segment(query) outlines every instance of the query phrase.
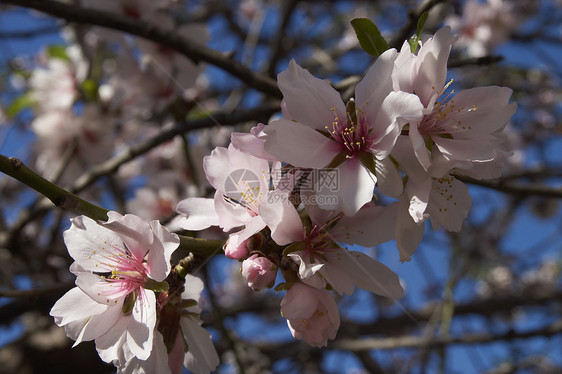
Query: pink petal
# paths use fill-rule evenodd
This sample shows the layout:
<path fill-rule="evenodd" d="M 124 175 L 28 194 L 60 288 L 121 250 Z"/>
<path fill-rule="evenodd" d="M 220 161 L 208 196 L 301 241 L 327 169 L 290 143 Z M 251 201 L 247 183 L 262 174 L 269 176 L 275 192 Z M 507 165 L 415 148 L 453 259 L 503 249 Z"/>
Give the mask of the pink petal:
<path fill-rule="evenodd" d="M 394 60 L 396 59 L 397 53 L 395 49 L 389 49 L 379 56 L 374 64 L 370 67 L 365 76 L 357 85 L 355 90 L 356 106 L 365 114 L 368 119 L 372 118 L 374 119 L 384 99 L 392 90 L 392 81 L 391 76 L 394 66 Z"/>
<path fill-rule="evenodd" d="M 289 68 L 278 75 L 278 85 L 283 94 L 287 112 L 289 113 L 290 117 L 284 117 L 288 120 L 293 120 L 311 128 L 323 130 L 325 126 L 330 126 L 337 115 L 342 120 L 346 118 L 346 110 L 340 95 L 327 81 L 316 78 L 306 70 L 301 67 L 293 60 L 290 61 Z"/>
<path fill-rule="evenodd" d="M 270 123 L 265 130 L 268 136 L 264 149 L 269 153 L 277 157 L 281 160 L 295 166 L 309 168 L 321 168 L 327 166 L 339 152 L 338 144 L 316 131 L 300 123 L 282 119 Z"/>

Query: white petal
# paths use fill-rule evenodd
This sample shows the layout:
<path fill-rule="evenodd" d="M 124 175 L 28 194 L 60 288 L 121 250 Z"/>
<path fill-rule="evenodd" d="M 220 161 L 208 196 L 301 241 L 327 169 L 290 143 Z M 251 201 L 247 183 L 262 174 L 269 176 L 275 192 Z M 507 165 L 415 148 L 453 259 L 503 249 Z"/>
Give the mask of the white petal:
<path fill-rule="evenodd" d="M 198 321 L 187 318 L 181 318 L 180 323 L 181 329 L 188 347 L 188 351 L 185 356 L 184 362 L 184 366 L 195 374 L 207 374 L 214 370 L 219 365 L 220 360 L 212 341 L 211 337 L 208 331 L 199 325 Z"/>
<path fill-rule="evenodd" d="M 422 221 L 420 224 L 416 224 L 412 218 L 408 210 L 409 204 L 409 200 L 405 198 L 401 199 L 396 224 L 396 241 L 400 256 L 400 261 L 410 261 L 412 255 L 415 251 L 422 240 L 425 229 L 425 226 Z"/>
<path fill-rule="evenodd" d="M 338 206 L 345 215 L 351 216 L 356 214 L 363 205 L 371 201 L 374 191 L 374 187 L 377 179 L 355 158 L 350 158 L 337 167 L 339 180 L 339 190 L 335 194 L 338 199 Z M 320 203 L 319 207 L 324 208 Z"/>
<path fill-rule="evenodd" d="M 363 207 L 356 215 L 349 217 L 345 216 L 340 219 L 336 225 L 331 231 L 332 236 L 336 242 L 341 242 L 349 244 L 357 244 L 362 246 L 371 247 L 393 239 L 394 237 L 396 216 L 397 216 L 398 203 L 395 202 L 386 207 L 380 206 L 376 206 L 370 203 Z"/>
<path fill-rule="evenodd" d="M 153 335 L 157 317 L 156 308 L 156 300 L 154 292 L 150 291 L 145 291 L 141 289 L 141 294 L 135 303 L 132 313 L 133 321 L 130 321 L 127 331 L 126 341 L 129 349 L 136 357 L 142 360 L 146 360 L 149 356 L 151 352 L 153 344 Z"/>
<path fill-rule="evenodd" d="M 276 195 L 272 194 L 270 197 L 273 199 L 272 201 L 261 205 L 259 208 L 260 215 L 266 224 L 271 230 L 271 238 L 279 245 L 286 245 L 296 241 L 303 240 L 304 236 L 303 227 L 298 213 L 292 204 L 287 201 L 283 201 L 284 196 Z M 276 197 L 279 199 L 274 199 Z"/>
<path fill-rule="evenodd" d="M 247 223 L 251 218 L 251 217 L 246 208 L 236 203 L 227 202 L 222 192 L 216 191 L 214 198 L 214 207 L 219 220 L 219 225 L 225 232 L 231 230 L 232 228 L 241 226 Z"/>
<path fill-rule="evenodd" d="M 111 211 L 107 213 L 109 219 L 106 223 L 102 223 L 104 226 L 117 233 L 127 246 L 129 250 L 137 260 L 142 260 L 153 243 L 154 239 L 154 236 L 147 221 L 135 215 L 129 214 L 122 216 L 119 213 Z"/>
<path fill-rule="evenodd" d="M 367 290 L 374 293 L 394 299 L 400 298 L 403 294 L 403 290 L 400 284 L 398 276 L 387 267 L 381 263 L 361 252 L 342 250 L 343 251 L 332 252 L 325 255 L 330 263 L 335 264 L 347 273 L 356 287 Z"/>
<path fill-rule="evenodd" d="M 418 69 L 413 89 L 416 94 L 420 97 L 423 104 L 427 105 L 431 99 L 445 84 L 447 73 L 447 62 L 452 45 L 456 37 L 452 35 L 450 27 L 443 27 L 435 33 L 436 34 L 424 44 L 418 53 L 417 59 Z"/>
<path fill-rule="evenodd" d="M 376 173 L 377 181 L 377 185 L 381 192 L 387 196 L 392 197 L 396 197 L 400 196 L 403 190 L 403 182 L 401 177 L 396 167 L 389 157 L 381 160 L 377 160 L 375 164 Z"/>
<path fill-rule="evenodd" d="M 471 207 L 471 198 L 466 184 L 450 176 L 438 180 L 434 178 L 430 198 L 430 202 L 428 206 L 428 211 L 430 214 L 430 219 L 435 230 L 442 226 L 447 230 L 456 232 L 460 231 L 463 221 L 467 217 Z"/>
<path fill-rule="evenodd" d="M 394 68 L 394 62 L 398 52 L 394 49 L 389 49 L 379 56 L 374 64 L 370 67 L 365 76 L 357 85 L 355 90 L 356 106 L 365 114 L 367 118 L 375 118 L 378 111 L 384 99 L 392 90 L 392 83 L 391 74 Z"/>
<path fill-rule="evenodd" d="M 80 216 L 71 220 L 72 226 L 63 233 L 65 243 L 70 254 L 75 261 L 87 271 L 95 271 L 99 272 L 112 271 L 114 268 L 114 261 L 107 261 L 107 256 L 113 254 L 118 255 L 117 248 L 123 248 L 122 240 L 116 233 L 100 225 L 90 218 L 84 216 Z"/>
<path fill-rule="evenodd" d="M 147 272 L 150 277 L 151 278 L 157 281 L 163 281 L 167 276 L 171 268 L 170 258 L 173 252 L 178 248 L 180 241 L 178 236 L 170 231 L 155 220 L 150 222 L 150 227 L 155 237 L 154 242 L 148 253 L 147 259 Z"/>
<path fill-rule="evenodd" d="M 119 300 L 125 297 L 129 291 L 125 288 L 121 288 L 120 281 L 108 281 L 104 278 L 96 274 L 85 272 L 78 274 L 75 282 L 78 287 L 91 298 L 97 302 L 103 304 L 110 306 L 119 303 Z"/>
<path fill-rule="evenodd" d="M 307 71 L 291 60 L 289 68 L 278 75 L 278 85 L 283 94 L 286 107 L 286 111 L 291 117 L 286 119 L 297 121 L 311 128 L 323 130 L 325 126 L 329 126 L 334 120 L 336 115 L 342 120 L 346 118 L 346 110 L 340 95 L 327 81 L 316 78 Z"/>
<path fill-rule="evenodd" d="M 96 302 L 88 296 L 78 287 L 74 287 L 62 296 L 53 306 L 49 314 L 54 317 L 58 326 L 62 326 L 72 322 L 82 320 L 90 317 L 94 315 L 102 313 L 108 309 L 107 305 Z"/>
<path fill-rule="evenodd" d="M 423 116 L 423 106 L 416 95 L 403 92 L 391 92 L 384 100 L 381 106 L 376 112 L 376 116 L 370 119 L 370 125 L 373 129 L 371 136 L 378 140 L 373 146 L 373 151 L 379 159 L 385 158 L 391 152 L 403 126 L 408 123 L 417 123 Z"/>
<path fill-rule="evenodd" d="M 211 226 L 218 226 L 219 222 L 219 218 L 216 213 L 214 199 L 200 198 L 188 198 L 179 202 L 176 209 L 178 213 L 187 216 L 178 222 L 183 229 L 197 231 L 205 229 Z"/>
<path fill-rule="evenodd" d="M 122 304 L 121 302 L 115 305 L 112 305 L 103 313 L 92 316 L 87 322 L 77 338 L 74 346 L 83 341 L 89 341 L 102 336 L 112 329 L 122 316 Z"/>

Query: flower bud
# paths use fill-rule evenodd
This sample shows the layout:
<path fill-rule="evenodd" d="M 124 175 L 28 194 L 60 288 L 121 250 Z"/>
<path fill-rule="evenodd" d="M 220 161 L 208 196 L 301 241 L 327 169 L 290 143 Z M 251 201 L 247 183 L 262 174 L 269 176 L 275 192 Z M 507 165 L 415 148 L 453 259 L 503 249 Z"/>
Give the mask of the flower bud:
<path fill-rule="evenodd" d="M 237 242 L 238 237 L 231 235 L 231 236 L 225 245 L 223 249 L 225 253 L 225 256 L 231 259 L 236 260 L 240 260 L 245 257 L 249 254 L 248 243 L 249 239 L 244 240 L 239 245 Z"/>
<path fill-rule="evenodd" d="M 255 290 L 259 290 L 265 288 L 272 287 L 275 281 L 277 270 L 277 266 L 271 262 L 268 258 L 259 256 L 255 254 L 242 262 L 242 274 L 248 283 L 248 286 Z"/>

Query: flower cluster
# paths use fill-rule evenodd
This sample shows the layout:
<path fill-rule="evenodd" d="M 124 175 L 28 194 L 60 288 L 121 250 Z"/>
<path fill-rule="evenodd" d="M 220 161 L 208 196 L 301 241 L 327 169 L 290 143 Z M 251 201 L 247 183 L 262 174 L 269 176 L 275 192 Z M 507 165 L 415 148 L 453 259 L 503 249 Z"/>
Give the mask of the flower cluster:
<path fill-rule="evenodd" d="M 456 93 L 451 87 L 453 82 L 447 80 L 447 61 L 455 38 L 447 26 L 418 45 L 416 51 L 406 42 L 400 50 L 389 49 L 379 57 L 356 87 L 354 99 L 345 104 L 338 92 L 326 81 L 317 79 L 294 61 L 278 77 L 278 85 L 283 94 L 282 117 L 266 125 L 260 124 L 249 133 L 232 133 L 230 147 L 217 147 L 204 161 L 204 170 L 208 181 L 216 191 L 213 198 L 189 198 L 180 202 L 176 210 L 184 217 L 178 222 L 186 230 L 200 230 L 217 225 L 230 235 L 224 249 L 227 257 L 242 261 L 241 272 L 252 289 L 273 287 L 279 271 L 285 279 L 275 289 L 287 291 L 280 309 L 294 337 L 315 346 L 323 346 L 336 336 L 340 321 L 337 305 L 329 289 L 340 295 L 353 293 L 356 287 L 396 300 L 404 293 L 397 275 L 384 265 L 362 252 L 343 248 L 344 244 L 371 247 L 395 238 L 401 261 L 409 261 L 423 237 L 426 220 L 430 220 L 434 229 L 459 230 L 471 207 L 471 199 L 467 188 L 456 176 L 462 175 L 480 179 L 497 177 L 505 160 L 510 156 L 503 130 L 517 106 L 509 102 L 512 90 L 501 87 L 478 87 Z"/>
<path fill-rule="evenodd" d="M 121 215 L 115 212 L 108 212 L 108 222 L 99 223 L 82 215 L 73 219 L 71 228 L 64 233 L 64 240 L 70 254 L 75 261 L 69 270 L 76 275 L 76 287 L 67 292 L 53 307 L 50 313 L 59 326 L 64 326 L 66 334 L 78 344 L 83 341 L 95 340 L 97 351 L 103 360 L 116 366 L 119 373 L 180 373 L 183 365 L 196 373 L 208 373 L 218 365 L 219 360 L 208 332 L 200 326 L 198 303 L 203 286 L 202 280 L 184 273 L 179 265 L 171 269 L 170 256 L 179 244 L 179 238 L 155 221 L 149 223 L 134 215 Z"/>

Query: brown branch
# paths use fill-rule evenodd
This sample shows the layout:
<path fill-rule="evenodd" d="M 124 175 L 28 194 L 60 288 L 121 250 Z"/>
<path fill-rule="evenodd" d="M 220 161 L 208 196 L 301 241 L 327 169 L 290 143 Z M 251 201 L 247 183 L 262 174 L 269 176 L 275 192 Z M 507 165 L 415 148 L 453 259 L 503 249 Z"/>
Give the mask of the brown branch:
<path fill-rule="evenodd" d="M 562 333 L 562 319 L 549 325 L 523 332 L 518 332 L 510 330 L 502 334 L 476 333 L 466 334 L 458 337 L 444 336 L 433 338 L 429 338 L 414 336 L 404 336 L 392 338 L 374 338 L 352 339 L 343 339 L 334 341 L 329 347 L 333 349 L 341 349 L 354 352 L 359 351 L 366 351 L 376 349 L 419 348 L 429 346 L 446 346 L 456 344 L 473 344 L 490 343 L 498 341 L 510 341 L 516 339 L 522 339 L 539 336 L 554 336 Z"/>
<path fill-rule="evenodd" d="M 534 195 L 546 197 L 562 198 L 562 188 L 550 187 L 540 184 L 533 184 L 531 183 L 525 184 L 509 182 L 505 182 L 501 179 L 489 181 L 487 180 L 479 180 L 471 177 L 456 175 L 454 175 L 455 178 L 463 182 L 488 188 L 493 189 L 498 191 L 523 197 L 532 196 Z"/>
<path fill-rule="evenodd" d="M 203 61 L 216 66 L 228 72 L 248 85 L 273 97 L 281 98 L 281 93 L 278 88 L 275 80 L 265 75 L 254 72 L 245 66 L 234 60 L 226 54 L 209 48 L 200 44 L 192 42 L 175 33 L 160 27 L 150 22 L 142 21 L 109 12 L 75 6 L 52 0 L 0 0 L 0 4 L 10 4 L 36 10 L 65 20 L 69 22 L 94 25 L 118 30 L 150 40 L 170 48 L 182 54 L 196 63 Z"/>
<path fill-rule="evenodd" d="M 236 124 L 262 118 L 267 118 L 279 110 L 279 103 L 264 105 L 257 108 L 243 111 L 227 112 L 218 112 L 210 114 L 209 117 L 193 121 L 188 121 L 179 123 L 171 129 L 163 132 L 144 142 L 130 147 L 128 150 L 97 166 L 79 178 L 70 190 L 75 193 L 83 190 L 103 176 L 116 172 L 119 167 L 129 161 L 172 139 L 177 135 L 181 135 L 190 131 L 206 128 L 218 125 L 224 126 Z"/>
<path fill-rule="evenodd" d="M 286 34 L 285 30 L 288 25 L 294 10 L 299 1 L 300 0 L 286 0 L 283 5 L 284 5 L 280 23 L 274 39 L 270 44 L 273 48 L 272 55 L 269 62 L 269 65 L 266 71 L 269 76 L 274 77 L 275 75 L 275 68 L 280 57 L 284 49 L 283 46 L 283 41 L 285 40 Z"/>
<path fill-rule="evenodd" d="M 24 290 L 0 290 L 0 297 L 15 298 L 26 298 L 35 297 L 43 295 L 55 293 L 59 293 L 68 290 L 74 286 L 74 282 L 63 283 L 39 288 Z"/>
<path fill-rule="evenodd" d="M 454 68 L 461 67 L 469 65 L 491 65 L 500 62 L 505 58 L 503 56 L 493 55 L 488 56 L 478 57 L 462 59 L 449 61 L 447 65 L 448 68 Z"/>

